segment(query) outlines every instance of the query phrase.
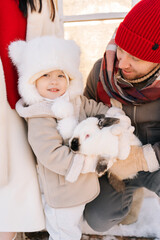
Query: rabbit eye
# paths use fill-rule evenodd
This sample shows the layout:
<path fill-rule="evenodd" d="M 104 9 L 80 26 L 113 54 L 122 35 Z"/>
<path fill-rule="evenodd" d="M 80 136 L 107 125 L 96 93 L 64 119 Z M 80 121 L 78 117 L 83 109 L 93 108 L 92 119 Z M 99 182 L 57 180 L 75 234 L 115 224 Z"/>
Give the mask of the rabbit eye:
<path fill-rule="evenodd" d="M 86 134 L 85 139 L 89 138 L 91 136 L 88 134 Z"/>

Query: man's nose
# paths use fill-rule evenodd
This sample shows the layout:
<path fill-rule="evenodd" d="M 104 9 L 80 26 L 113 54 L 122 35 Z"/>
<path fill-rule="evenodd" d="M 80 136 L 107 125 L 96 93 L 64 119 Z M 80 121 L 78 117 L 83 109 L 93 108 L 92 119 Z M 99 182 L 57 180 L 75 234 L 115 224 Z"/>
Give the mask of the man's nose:
<path fill-rule="evenodd" d="M 117 66 L 121 69 L 126 69 L 130 67 L 130 60 L 128 56 L 126 55 L 128 54 L 124 54 L 119 60 L 119 65 Z"/>

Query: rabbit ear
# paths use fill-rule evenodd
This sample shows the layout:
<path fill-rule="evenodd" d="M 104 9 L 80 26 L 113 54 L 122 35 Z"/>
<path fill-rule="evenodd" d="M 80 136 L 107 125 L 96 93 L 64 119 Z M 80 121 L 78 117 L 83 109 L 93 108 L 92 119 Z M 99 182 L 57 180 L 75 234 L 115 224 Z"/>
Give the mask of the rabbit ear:
<path fill-rule="evenodd" d="M 120 123 L 118 122 L 121 121 L 117 118 L 106 117 L 104 118 L 100 118 L 98 122 L 98 126 L 101 130 L 103 127 L 108 127 L 114 124 Z"/>
<path fill-rule="evenodd" d="M 93 117 L 99 118 L 98 119 L 98 120 L 103 118 L 104 120 L 105 116 L 104 114 L 98 114 Z"/>
<path fill-rule="evenodd" d="M 21 61 L 21 56 L 23 52 L 26 45 L 26 42 L 21 40 L 17 41 L 15 41 L 10 44 L 8 48 L 9 52 L 9 57 L 10 57 L 12 61 L 15 66 L 19 65 L 19 64 Z"/>

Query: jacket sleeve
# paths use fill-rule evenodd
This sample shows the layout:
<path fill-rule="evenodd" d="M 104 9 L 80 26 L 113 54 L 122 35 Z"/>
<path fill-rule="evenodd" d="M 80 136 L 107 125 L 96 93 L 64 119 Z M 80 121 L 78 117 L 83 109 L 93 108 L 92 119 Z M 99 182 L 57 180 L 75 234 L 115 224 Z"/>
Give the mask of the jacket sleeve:
<path fill-rule="evenodd" d="M 99 114 L 106 114 L 108 110 L 108 107 L 101 102 L 97 103 L 96 101 L 92 99 L 88 99 L 84 96 L 82 96 L 82 106 L 81 106 L 85 112 L 86 116 L 86 118 L 88 117 L 92 117 Z"/>
<path fill-rule="evenodd" d="M 28 121 L 28 139 L 31 146 L 35 155 L 36 155 L 38 161 L 44 166 L 50 170 L 57 173 L 61 175 L 66 175 L 66 173 L 68 169 L 72 164 L 75 154 L 71 152 L 69 148 L 65 145 L 64 145 L 62 137 L 59 134 L 56 128 L 57 124 L 55 119 L 53 118 L 47 117 L 42 118 L 44 117 L 40 118 L 29 118 Z"/>
<path fill-rule="evenodd" d="M 99 59 L 94 65 L 91 71 L 90 71 L 89 75 L 87 79 L 86 86 L 84 92 L 84 97 L 85 95 L 88 99 L 92 99 L 96 100 L 97 86 L 97 85 L 99 78 L 100 68 L 102 59 Z"/>

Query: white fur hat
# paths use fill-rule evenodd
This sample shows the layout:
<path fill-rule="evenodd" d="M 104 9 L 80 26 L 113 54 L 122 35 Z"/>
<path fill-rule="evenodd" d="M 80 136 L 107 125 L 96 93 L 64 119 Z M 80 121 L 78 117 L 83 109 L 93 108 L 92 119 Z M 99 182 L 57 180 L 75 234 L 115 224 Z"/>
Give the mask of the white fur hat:
<path fill-rule="evenodd" d="M 52 36 L 43 36 L 31 40 L 27 42 L 21 40 L 13 42 L 9 45 L 9 55 L 14 65 L 18 68 L 19 79 L 18 84 L 19 92 L 25 103 L 29 105 L 42 100 L 42 98 L 39 94 L 35 86 L 35 81 L 44 74 L 54 70 L 62 70 L 68 75 L 70 79 L 70 83 L 68 89 L 69 95 L 72 100 L 76 96 L 82 94 L 83 88 L 82 74 L 79 72 L 80 56 L 80 49 L 73 40 L 66 40 Z"/>

